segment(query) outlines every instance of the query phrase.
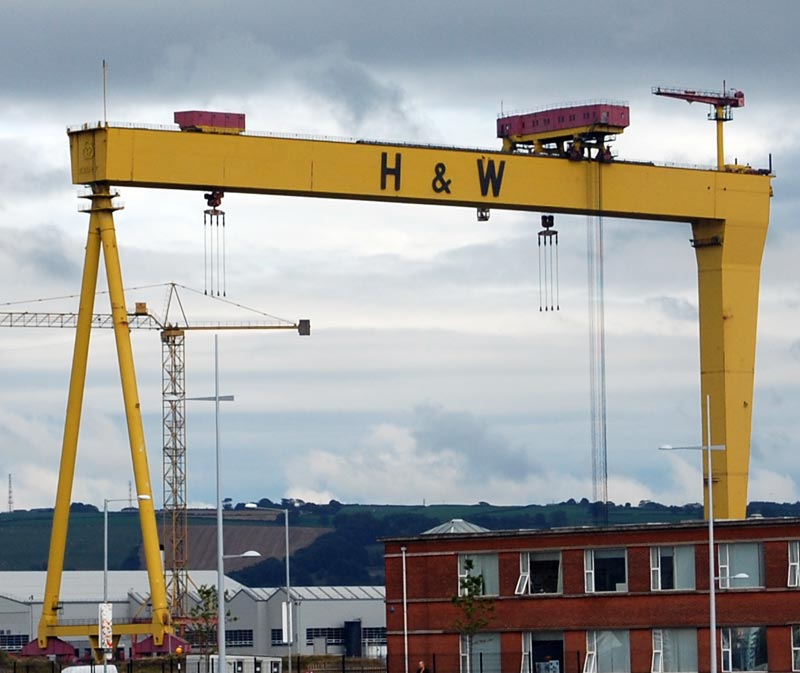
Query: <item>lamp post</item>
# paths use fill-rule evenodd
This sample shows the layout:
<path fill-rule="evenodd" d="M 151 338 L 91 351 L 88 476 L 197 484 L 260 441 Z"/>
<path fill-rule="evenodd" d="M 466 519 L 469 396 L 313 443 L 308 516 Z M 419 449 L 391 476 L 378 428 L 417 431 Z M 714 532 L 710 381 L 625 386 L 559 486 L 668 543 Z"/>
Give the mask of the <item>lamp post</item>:
<path fill-rule="evenodd" d="M 716 595 L 714 552 L 714 519 L 713 494 L 712 450 L 725 450 L 725 445 L 711 445 L 711 415 L 710 396 L 706 396 L 706 446 L 687 446 L 675 447 L 668 445 L 661 446 L 659 450 L 698 450 L 707 452 L 707 477 L 708 493 L 706 514 L 708 521 L 709 586 L 709 599 L 710 657 L 710 673 L 717 673 Z"/>
<path fill-rule="evenodd" d="M 214 342 L 215 364 L 215 393 L 213 396 L 185 398 L 189 401 L 215 401 L 215 444 L 216 466 L 216 494 L 217 516 L 217 589 L 218 611 L 217 637 L 219 669 L 218 673 L 226 673 L 225 633 L 224 576 L 223 513 L 221 477 L 220 428 L 219 417 L 219 402 L 224 401 L 234 401 L 234 395 L 219 396 L 218 335 L 215 334 Z"/>
<path fill-rule="evenodd" d="M 103 500 L 104 524 L 103 547 L 103 607 L 100 612 L 105 613 L 109 629 L 112 616 L 108 604 L 108 504 L 114 502 L 129 502 L 129 498 L 107 498 Z M 107 669 L 107 663 L 110 653 L 107 640 L 103 636 L 103 619 L 101 618 L 99 637 L 102 642 L 98 643 L 103 646 L 103 666 L 105 672 Z M 137 494 L 137 501 L 151 500 L 150 494 Z"/>
<path fill-rule="evenodd" d="M 285 558 L 286 596 L 286 635 L 288 673 L 292 673 L 292 648 L 293 638 L 291 584 L 290 579 L 290 557 L 289 534 L 289 508 L 284 508 L 262 507 L 254 503 L 246 503 L 244 508 L 251 509 L 256 509 L 267 511 L 282 512 L 284 516 Z"/>
<path fill-rule="evenodd" d="M 407 546 L 401 546 L 402 562 L 403 603 L 403 626 L 404 648 L 404 669 L 405 673 L 410 673 L 409 660 L 408 635 L 408 613 L 407 590 Z"/>

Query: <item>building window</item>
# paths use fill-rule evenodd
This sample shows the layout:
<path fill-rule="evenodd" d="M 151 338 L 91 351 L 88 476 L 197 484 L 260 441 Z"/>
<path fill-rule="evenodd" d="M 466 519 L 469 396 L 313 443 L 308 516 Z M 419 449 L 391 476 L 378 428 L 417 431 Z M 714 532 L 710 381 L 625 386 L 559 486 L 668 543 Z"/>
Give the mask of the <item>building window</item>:
<path fill-rule="evenodd" d="M 764 671 L 768 670 L 766 639 L 766 628 L 762 626 L 756 627 L 721 628 L 722 644 L 722 661 L 721 670 L 726 673 L 737 671 Z"/>
<path fill-rule="evenodd" d="M 651 673 L 686 673 L 698 670 L 697 647 L 697 634 L 695 629 L 654 629 L 652 633 L 653 650 L 651 668 Z"/>
<path fill-rule="evenodd" d="M 460 640 L 460 673 L 501 673 L 501 665 L 500 635 L 496 633 L 477 633 L 471 636 L 462 633 Z"/>
<path fill-rule="evenodd" d="M 520 556 L 520 575 L 514 593 L 518 595 L 527 594 L 553 594 L 562 593 L 561 558 L 560 552 L 522 552 Z"/>
<path fill-rule="evenodd" d="M 625 550 L 620 548 L 612 549 L 588 549 L 584 551 L 585 571 L 585 589 L 586 593 L 607 592 L 618 592 L 627 591 L 626 554 Z"/>
<path fill-rule="evenodd" d="M 464 595 L 463 581 L 469 576 L 475 577 L 480 576 L 482 579 L 482 590 L 479 595 L 492 596 L 499 595 L 498 554 L 490 553 L 492 554 L 459 554 L 458 595 L 460 596 Z M 471 561 L 471 568 L 469 567 L 468 561 Z"/>
<path fill-rule="evenodd" d="M 0 650 L 11 652 L 19 652 L 30 640 L 29 634 L 21 634 L 11 635 L 10 630 L 6 630 L 6 633 L 0 635 Z"/>
<path fill-rule="evenodd" d="M 587 650 L 584 664 L 583 673 L 630 673 L 630 658 L 629 633 L 625 630 L 610 630 L 608 631 L 587 631 Z"/>
<path fill-rule="evenodd" d="M 522 552 L 520 555 L 520 574 L 515 589 L 515 595 L 522 595 L 530 592 L 530 554 L 526 552 Z"/>
<path fill-rule="evenodd" d="M 344 629 L 341 627 L 313 627 L 306 629 L 306 645 L 313 645 L 315 639 L 320 638 L 325 638 L 326 645 L 342 645 L 344 642 Z"/>
<path fill-rule="evenodd" d="M 226 645 L 232 647 L 253 647 L 253 630 L 249 629 L 226 629 L 225 636 Z"/>
<path fill-rule="evenodd" d="M 344 644 L 344 629 L 340 627 L 315 627 L 306 629 L 306 645 L 311 647 L 316 639 L 324 639 L 326 646 L 335 646 Z M 386 636 L 386 627 L 362 627 L 361 634 L 362 645 L 367 646 L 385 646 L 387 641 Z M 272 646 L 287 645 L 282 639 L 282 629 L 271 629 Z"/>
<path fill-rule="evenodd" d="M 800 541 L 795 540 L 788 543 L 788 575 L 787 586 L 793 588 L 800 588 Z"/>
<path fill-rule="evenodd" d="M 189 644 L 197 646 L 201 649 L 208 644 L 212 643 L 216 644 L 217 640 L 217 634 L 215 624 L 201 630 L 186 630 L 185 637 Z M 226 644 L 227 642 L 227 632 L 226 634 Z"/>
<path fill-rule="evenodd" d="M 792 671 L 800 671 L 800 626 L 794 625 L 796 626 L 792 626 Z"/>
<path fill-rule="evenodd" d="M 719 544 L 718 550 L 719 585 L 721 589 L 757 587 L 763 587 L 764 577 L 762 548 L 760 543 L 749 542 L 747 543 L 733 543 Z"/>
<path fill-rule="evenodd" d="M 386 634 L 386 627 L 364 627 L 362 630 L 362 639 L 365 644 L 372 645 L 385 645 L 387 641 Z"/>
<path fill-rule="evenodd" d="M 550 631 L 543 631 L 539 632 L 522 632 L 522 655 L 520 673 L 562 673 L 564 657 L 563 633 Z"/>
<path fill-rule="evenodd" d="M 277 646 L 286 644 L 283 638 L 283 630 L 280 628 L 272 628 L 271 631 L 271 646 Z"/>
<path fill-rule="evenodd" d="M 695 563 L 694 546 L 667 546 L 651 547 L 651 590 L 655 591 L 684 589 L 688 590 L 695 589 Z"/>

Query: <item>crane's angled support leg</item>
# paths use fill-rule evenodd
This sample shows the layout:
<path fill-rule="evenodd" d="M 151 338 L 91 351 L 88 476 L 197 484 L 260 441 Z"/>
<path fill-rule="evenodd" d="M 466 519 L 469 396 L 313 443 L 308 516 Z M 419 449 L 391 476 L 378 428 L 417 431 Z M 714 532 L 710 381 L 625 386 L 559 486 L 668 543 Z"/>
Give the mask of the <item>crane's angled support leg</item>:
<path fill-rule="evenodd" d="M 126 309 L 123 284 L 112 211 L 108 209 L 98 213 L 99 227 L 105 263 L 126 417 L 137 495 L 147 495 L 150 499 L 139 500 L 139 512 L 145 556 L 151 592 L 153 637 L 156 645 L 162 645 L 165 634 L 172 632 L 166 597 L 165 581 L 160 555 L 154 503 L 150 479 L 139 398 Z M 108 186 L 99 186 L 98 190 L 108 191 Z"/>
<path fill-rule="evenodd" d="M 52 525 L 44 600 L 38 631 L 38 641 L 41 648 L 46 648 L 49 635 L 53 635 L 51 628 L 58 625 L 58 607 L 65 552 L 79 431 L 86 375 L 89 346 L 101 247 L 98 214 L 111 208 L 111 197 L 106 195 L 93 195 L 87 240 L 67 405 L 56 499 Z"/>
<path fill-rule="evenodd" d="M 746 219 L 694 222 L 693 227 L 698 273 L 700 336 L 701 392 L 703 423 L 703 444 L 726 445 L 726 451 L 712 451 L 712 470 L 714 481 L 714 517 L 721 519 L 746 519 L 755 361 L 760 270 L 769 218 L 767 213 L 753 213 Z M 711 396 L 711 437 L 706 437 L 706 396 Z M 705 495 L 706 513 L 708 518 L 708 490 L 706 485 Z M 706 480 L 710 476 L 703 460 Z"/>

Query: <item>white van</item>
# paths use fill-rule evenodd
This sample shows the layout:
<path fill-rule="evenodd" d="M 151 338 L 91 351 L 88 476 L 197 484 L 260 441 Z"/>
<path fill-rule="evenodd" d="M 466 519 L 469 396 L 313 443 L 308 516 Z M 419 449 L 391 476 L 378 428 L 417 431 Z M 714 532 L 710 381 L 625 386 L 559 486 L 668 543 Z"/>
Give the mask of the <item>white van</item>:
<path fill-rule="evenodd" d="M 97 664 L 90 664 L 69 666 L 62 669 L 61 673 L 118 673 L 116 665 L 112 664 L 106 664 L 105 666 L 101 663 Z"/>

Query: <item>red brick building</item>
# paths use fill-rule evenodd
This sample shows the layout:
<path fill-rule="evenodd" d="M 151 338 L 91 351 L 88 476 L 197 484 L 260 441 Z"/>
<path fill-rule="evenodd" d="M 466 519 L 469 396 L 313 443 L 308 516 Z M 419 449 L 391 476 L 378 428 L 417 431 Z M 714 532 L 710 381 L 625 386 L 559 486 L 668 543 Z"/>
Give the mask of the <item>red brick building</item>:
<path fill-rule="evenodd" d="M 708 672 L 710 668 L 710 608 L 708 530 L 706 521 L 678 523 L 513 531 L 486 531 L 460 522 L 413 537 L 385 539 L 387 634 L 390 673 L 414 672 L 422 659 L 432 673 L 659 673 Z M 800 519 L 755 519 L 715 522 L 715 562 L 718 671 L 800 671 Z M 476 602 L 486 622 L 471 639 L 464 633 L 471 623 L 460 606 L 454 603 L 468 574 L 482 576 L 483 597 Z"/>

